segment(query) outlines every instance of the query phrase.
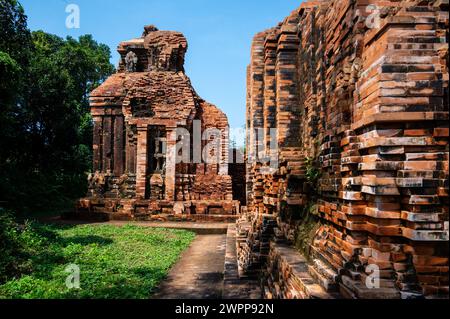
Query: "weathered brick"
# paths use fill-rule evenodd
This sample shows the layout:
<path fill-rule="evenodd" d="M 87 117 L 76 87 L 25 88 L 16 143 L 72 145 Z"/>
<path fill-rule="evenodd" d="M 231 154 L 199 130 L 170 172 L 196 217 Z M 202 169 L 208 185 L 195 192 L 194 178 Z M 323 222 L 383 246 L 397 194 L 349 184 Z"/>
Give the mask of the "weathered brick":
<path fill-rule="evenodd" d="M 418 279 L 405 273 L 409 270 L 439 272 L 439 267 L 448 267 L 448 258 L 442 255 L 448 242 L 448 133 L 448 48 L 447 37 L 448 13 L 439 7 L 410 1 L 376 3 L 383 12 L 380 28 L 368 28 L 365 22 L 371 1 L 328 0 L 305 2 L 279 25 L 256 35 L 253 45 L 247 90 L 247 129 L 262 125 L 276 125 L 281 167 L 274 173 L 264 174 L 264 165 L 247 164 L 248 217 L 255 222 L 247 234 L 248 243 L 241 255 L 242 261 L 257 260 L 257 265 L 263 263 L 266 250 L 259 248 L 246 255 L 252 245 L 258 247 L 258 236 L 270 237 L 261 226 L 261 215 L 278 216 L 276 240 L 294 241 L 309 208 L 317 204 L 316 214 L 322 225 L 312 238 L 304 239 L 303 246 L 308 247 L 314 258 L 322 260 L 339 274 L 341 294 L 354 297 L 371 295 L 362 288 L 364 274 L 354 270 L 372 263 L 379 265 L 386 277 L 383 285 L 390 288 L 375 296 L 379 298 L 436 294 L 448 294 L 448 283 L 435 273 L 425 274 Z M 272 261 L 270 253 L 265 278 L 272 297 L 287 297 L 274 292 Z M 284 160 L 282 155 L 290 146 L 296 151 Z M 256 151 L 254 143 L 247 143 L 247 153 Z M 316 169 L 319 181 L 310 180 Z M 320 273 L 316 262 L 311 268 Z M 303 295 L 300 290 L 289 295 Z M 266 75 L 253 79 L 254 74 Z"/>

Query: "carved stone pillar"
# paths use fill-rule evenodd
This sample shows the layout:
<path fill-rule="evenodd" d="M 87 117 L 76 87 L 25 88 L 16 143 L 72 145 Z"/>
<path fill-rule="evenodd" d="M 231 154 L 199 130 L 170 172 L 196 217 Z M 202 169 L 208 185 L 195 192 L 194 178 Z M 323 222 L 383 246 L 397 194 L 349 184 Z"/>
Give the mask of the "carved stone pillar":
<path fill-rule="evenodd" d="M 124 172 L 124 120 L 123 116 L 116 116 L 114 122 L 114 175 L 117 177 L 121 176 Z"/>
<path fill-rule="evenodd" d="M 136 173 L 136 163 L 137 141 L 137 133 L 136 128 L 135 126 L 127 125 L 127 134 L 126 155 L 126 173 L 129 175 L 135 175 Z"/>
<path fill-rule="evenodd" d="M 146 187 L 147 159 L 147 144 L 148 140 L 147 133 L 147 125 L 137 127 L 137 156 L 136 161 L 137 159 L 136 172 L 136 197 L 141 199 L 145 198 L 146 191 Z"/>
<path fill-rule="evenodd" d="M 219 175 L 228 175 L 229 163 L 229 127 L 222 129 L 221 143 L 220 148 L 220 158 L 219 171 Z"/>
<path fill-rule="evenodd" d="M 100 172 L 102 169 L 102 152 L 101 148 L 102 138 L 102 118 L 99 116 L 94 116 L 93 119 L 93 130 L 94 128 L 93 137 L 93 172 Z"/>
<path fill-rule="evenodd" d="M 175 189 L 176 167 L 176 128 L 168 128 L 167 135 L 167 150 L 165 176 L 165 182 L 166 200 L 175 200 Z"/>
<path fill-rule="evenodd" d="M 112 143 L 112 117 L 110 116 L 104 116 L 103 119 L 103 135 L 102 133 L 103 139 L 102 147 L 103 155 L 103 172 L 106 173 L 111 173 L 112 171 L 112 158 L 113 154 Z"/>

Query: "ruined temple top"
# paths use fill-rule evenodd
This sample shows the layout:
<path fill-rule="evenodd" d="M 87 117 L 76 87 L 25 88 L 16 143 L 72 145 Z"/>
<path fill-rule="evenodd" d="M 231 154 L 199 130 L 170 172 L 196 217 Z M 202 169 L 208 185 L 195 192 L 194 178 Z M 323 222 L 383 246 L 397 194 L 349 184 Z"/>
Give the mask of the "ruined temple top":
<path fill-rule="evenodd" d="M 214 125 L 222 127 L 228 126 L 227 116 L 215 106 L 206 102 L 198 96 L 183 68 L 185 55 L 188 46 L 186 39 L 181 32 L 169 31 L 161 31 L 152 25 L 147 25 L 144 29 L 141 37 L 119 43 L 118 51 L 121 55 L 120 63 L 117 72 L 109 77 L 98 87 L 90 93 L 90 104 L 94 114 L 104 113 L 105 106 L 111 107 L 122 106 L 121 114 L 127 119 L 135 119 L 150 118 L 160 123 L 166 123 L 176 121 L 177 125 L 185 126 L 197 116 L 202 118 L 206 125 Z M 201 115 L 205 111 L 205 116 Z"/>
<path fill-rule="evenodd" d="M 161 31 L 153 25 L 148 25 L 144 27 L 144 31 L 141 37 L 122 42 L 118 45 L 118 51 L 122 57 L 119 66 L 119 72 L 134 72 L 161 71 L 184 72 L 184 59 L 188 46 L 187 41 L 182 33 L 174 31 Z"/>

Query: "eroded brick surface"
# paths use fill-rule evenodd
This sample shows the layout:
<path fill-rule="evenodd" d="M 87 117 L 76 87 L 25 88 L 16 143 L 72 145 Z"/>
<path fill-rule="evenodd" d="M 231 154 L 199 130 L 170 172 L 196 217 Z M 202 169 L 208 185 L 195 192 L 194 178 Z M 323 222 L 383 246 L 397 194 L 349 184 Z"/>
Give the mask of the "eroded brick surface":
<path fill-rule="evenodd" d="M 238 253 L 242 273 L 250 273 L 264 269 L 265 296 L 271 298 L 307 297 L 312 295 L 287 261 L 303 263 L 302 255 L 269 243 L 270 239 L 297 246 L 302 242 L 298 231 L 303 227 L 310 232 L 303 254 L 310 258 L 304 270 L 305 283 L 312 279 L 324 289 L 348 298 L 396 298 L 448 296 L 448 160 L 448 12 L 444 1 L 373 1 L 306 1 L 279 25 L 256 35 L 253 42 L 247 82 L 247 199 L 248 211 L 238 223 Z M 271 138 L 267 131 L 260 138 L 252 130 L 256 128 L 276 127 L 280 168 L 271 172 L 266 166 L 253 160 L 258 151 L 257 145 L 269 146 Z M 365 282 L 373 264 L 380 270 L 380 289 L 368 289 Z M 305 228 L 305 220 L 314 220 L 313 228 Z"/>

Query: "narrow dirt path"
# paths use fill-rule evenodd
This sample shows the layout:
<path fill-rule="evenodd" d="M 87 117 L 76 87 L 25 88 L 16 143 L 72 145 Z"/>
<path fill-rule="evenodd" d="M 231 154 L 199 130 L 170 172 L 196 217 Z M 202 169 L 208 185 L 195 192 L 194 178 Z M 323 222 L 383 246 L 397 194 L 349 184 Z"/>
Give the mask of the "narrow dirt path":
<path fill-rule="evenodd" d="M 223 290 L 223 276 L 226 241 L 226 235 L 198 235 L 190 247 L 182 255 L 179 261 L 171 270 L 167 278 L 162 282 L 160 286 L 152 297 L 154 299 L 221 299 Z"/>

